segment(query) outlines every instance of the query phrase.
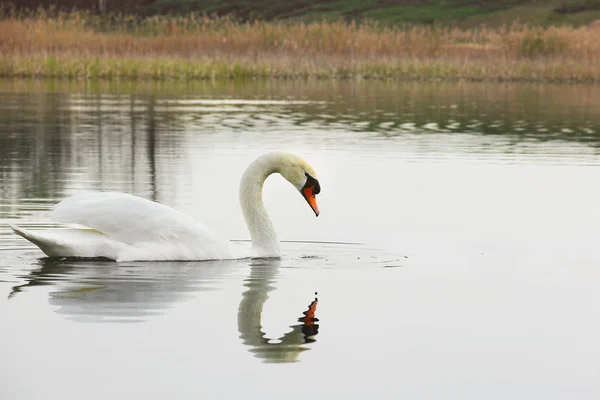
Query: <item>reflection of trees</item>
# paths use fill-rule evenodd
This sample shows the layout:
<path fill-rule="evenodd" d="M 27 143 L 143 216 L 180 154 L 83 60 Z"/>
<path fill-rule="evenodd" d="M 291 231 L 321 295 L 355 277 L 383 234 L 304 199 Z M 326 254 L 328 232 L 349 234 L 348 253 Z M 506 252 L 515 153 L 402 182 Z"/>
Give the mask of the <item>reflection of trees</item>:
<path fill-rule="evenodd" d="M 49 302 L 58 312 L 78 321 L 143 321 L 147 316 L 160 312 L 192 297 L 193 293 L 204 290 L 214 290 L 214 279 L 230 273 L 245 261 L 169 262 L 138 262 L 122 264 L 99 260 L 79 261 L 71 260 L 41 259 L 41 268 L 23 277 L 25 283 L 14 287 L 9 297 L 25 295 L 25 289 L 41 286 L 54 286 Z M 295 326 L 274 344 L 266 338 L 261 326 L 262 311 L 270 291 L 274 290 L 275 278 L 281 261 L 277 259 L 250 259 L 250 274 L 244 285 L 247 289 L 243 294 L 237 313 L 238 327 L 242 341 L 258 357 L 267 362 L 295 362 L 301 352 L 308 350 L 305 344 L 313 341 L 319 327 L 315 319 L 316 299 Z"/>
<path fill-rule="evenodd" d="M 155 98 L 151 97 L 148 102 L 148 110 L 147 141 L 148 142 L 147 151 L 149 162 L 150 183 L 151 193 L 151 199 L 156 201 L 158 196 L 157 194 L 156 169 L 156 135 Z"/>
<path fill-rule="evenodd" d="M 44 94 L 35 97 L 17 94 L 12 94 L 0 107 L 0 179 L 4 184 L 0 185 L 0 192 L 3 198 L 53 198 L 60 189 L 64 180 L 64 170 L 60 167 L 71 162 L 67 144 L 59 139 L 64 133 L 65 121 L 69 120 L 71 116 L 68 110 L 62 109 L 61 104 L 64 96 L 56 94 Z M 12 191 L 13 196 L 6 196 L 8 190 Z M 10 182 L 11 189 L 5 182 Z"/>
<path fill-rule="evenodd" d="M 156 101 L 155 96 L 116 96 L 100 94 L 69 95 L 58 93 L 14 93 L 3 96 L 0 107 L 0 196 L 15 202 L 24 199 L 56 199 L 76 190 L 121 190 L 156 199 L 158 175 L 164 173 L 157 167 L 163 158 L 179 157 L 181 143 L 166 129 L 178 116 L 169 115 L 169 110 L 155 113 Z M 171 137 L 159 139 L 162 134 Z M 167 174 L 173 171 L 163 171 Z"/>
<path fill-rule="evenodd" d="M 331 102 L 325 109 L 319 104 L 310 104 L 303 111 L 305 119 L 298 119 L 298 124 L 309 122 L 320 114 L 329 114 L 335 118 L 320 121 L 326 125 L 347 125 L 352 130 L 360 132 L 378 132 L 383 137 L 412 132 L 423 134 L 430 132 L 452 133 L 456 132 L 483 135 L 502 136 L 514 142 L 527 140 L 540 141 L 563 141 L 584 143 L 596 146 L 600 145 L 600 125 L 597 121 L 600 107 L 600 88 L 596 86 L 480 83 L 382 83 L 366 82 L 355 84 L 336 84 L 337 91 L 330 94 L 321 93 L 323 100 L 328 98 Z M 402 124 L 410 124 L 418 129 L 403 128 Z"/>
<path fill-rule="evenodd" d="M 122 83 L 116 88 L 104 83 L 89 85 L 82 83 L 16 81 L 11 83 L 0 83 L 3 92 L 0 105 L 0 194 L 4 199 L 59 198 L 71 191 L 86 189 L 120 190 L 172 203 L 178 189 L 172 178 L 173 174 L 194 173 L 180 170 L 178 161 L 192 133 L 218 133 L 231 130 L 275 132 L 281 141 L 281 132 L 295 126 L 303 134 L 304 125 L 314 128 L 372 133 L 379 137 L 389 137 L 408 133 L 424 136 L 429 132 L 445 134 L 462 133 L 490 137 L 495 153 L 512 152 L 511 145 L 527 142 L 574 142 L 595 148 L 600 146 L 598 111 L 600 107 L 600 87 L 583 85 L 448 83 L 335 82 L 326 85 L 321 82 L 280 82 L 276 81 L 171 83 L 163 86 L 156 83 Z M 185 103 L 190 95 L 194 99 L 234 99 L 309 100 L 305 103 L 228 106 L 227 110 L 211 106 Z"/>

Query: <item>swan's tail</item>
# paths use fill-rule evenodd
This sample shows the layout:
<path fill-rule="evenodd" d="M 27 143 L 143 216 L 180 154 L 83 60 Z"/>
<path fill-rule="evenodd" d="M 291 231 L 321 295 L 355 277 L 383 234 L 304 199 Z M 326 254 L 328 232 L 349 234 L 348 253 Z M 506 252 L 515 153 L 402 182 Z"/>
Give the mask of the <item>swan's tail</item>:
<path fill-rule="evenodd" d="M 14 232 L 20 236 L 21 236 L 35 244 L 37 244 L 36 241 L 36 235 L 31 232 L 16 225 L 11 224 L 7 224 Z"/>
<path fill-rule="evenodd" d="M 101 257 L 114 259 L 121 249 L 122 245 L 110 239 L 107 235 L 92 229 L 69 228 L 65 229 L 51 229 L 35 231 L 30 230 L 14 225 L 9 224 L 9 226 L 14 232 L 36 245 L 49 257 L 77 257 L 92 258 Z"/>
<path fill-rule="evenodd" d="M 57 246 L 56 240 L 49 238 L 38 232 L 33 232 L 13 224 L 9 224 L 9 226 L 17 235 L 21 236 L 37 246 L 45 253 L 50 257 L 55 256 L 60 256 L 57 254 L 53 254 L 55 253 L 51 250 L 56 248 Z"/>

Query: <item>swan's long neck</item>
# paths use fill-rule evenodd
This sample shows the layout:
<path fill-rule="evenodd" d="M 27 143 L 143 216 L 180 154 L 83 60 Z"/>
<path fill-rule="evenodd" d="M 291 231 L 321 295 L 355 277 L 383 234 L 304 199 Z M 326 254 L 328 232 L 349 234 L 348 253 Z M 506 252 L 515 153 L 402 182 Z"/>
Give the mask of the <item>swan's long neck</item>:
<path fill-rule="evenodd" d="M 263 202 L 262 193 L 264 183 L 268 176 L 278 171 L 277 161 L 276 157 L 267 155 L 259 158 L 249 165 L 241 179 L 239 196 L 241 208 L 251 237 L 253 249 L 258 253 L 257 256 L 277 256 L 280 254 L 278 238 L 273 225 L 268 215 Z"/>

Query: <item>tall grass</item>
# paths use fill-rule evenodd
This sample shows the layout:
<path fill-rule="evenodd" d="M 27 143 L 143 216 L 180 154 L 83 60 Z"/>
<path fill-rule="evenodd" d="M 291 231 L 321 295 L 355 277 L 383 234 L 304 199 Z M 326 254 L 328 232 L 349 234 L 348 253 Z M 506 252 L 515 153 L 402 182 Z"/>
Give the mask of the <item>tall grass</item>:
<path fill-rule="evenodd" d="M 309 23 L 257 22 L 240 23 L 226 18 L 214 18 L 193 14 L 183 17 L 166 17 L 158 16 L 140 19 L 133 16 L 116 14 L 101 16 L 83 12 L 59 13 L 41 10 L 28 14 L 18 14 L 9 10 L 0 21 L 0 76 L 135 79 L 201 79 L 270 77 L 289 78 L 306 77 L 329 78 L 428 79 L 600 81 L 600 29 L 562 27 L 536 28 L 515 24 L 495 29 L 484 28 L 464 30 L 435 26 L 385 27 L 373 22 L 362 23 L 330 22 Z"/>

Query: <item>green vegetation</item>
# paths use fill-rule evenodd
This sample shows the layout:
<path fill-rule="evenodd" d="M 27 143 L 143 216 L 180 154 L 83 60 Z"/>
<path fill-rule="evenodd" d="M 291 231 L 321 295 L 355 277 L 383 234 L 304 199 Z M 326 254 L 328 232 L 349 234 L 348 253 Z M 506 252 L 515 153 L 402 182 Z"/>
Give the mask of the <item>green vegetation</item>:
<path fill-rule="evenodd" d="M 575 13 L 579 13 L 587 11 L 596 10 L 600 10 L 600 0 L 575 0 L 571 1 L 565 1 L 559 6 L 554 9 L 555 12 L 560 14 Z"/>
<path fill-rule="evenodd" d="M 184 15 L 192 12 L 214 16 L 228 16 L 239 21 L 279 21 L 283 20 L 312 22 L 313 21 L 354 21 L 375 20 L 383 24 L 429 24 L 434 23 L 451 24 L 463 27 L 474 27 L 483 23 L 490 27 L 513 23 L 516 18 L 522 23 L 544 26 L 568 24 L 576 26 L 588 24 L 600 18 L 600 0 L 415 0 L 218 0 L 105 0 L 108 11 L 142 16 L 161 15 Z M 52 6 L 66 10 L 92 10 L 98 8 L 99 0 L 17 0 L 16 5 L 36 9 L 39 5 L 46 7 Z"/>
<path fill-rule="evenodd" d="M 258 18 L 268 20 L 288 18 L 307 20 L 336 20 L 342 18 L 348 20 L 362 20 L 369 19 L 384 22 L 405 22 L 432 23 L 436 21 L 459 20 L 470 16 L 500 11 L 523 2 L 516 0 L 497 1 L 491 0 L 482 0 L 475 2 L 468 0 L 433 0 L 429 1 L 413 0 L 398 1 L 382 0 L 298 0 L 287 1 L 267 0 L 221 0 L 187 1 L 153 1 L 147 5 L 138 7 L 137 10 L 144 13 L 157 13 L 189 11 L 195 10 L 220 15 L 233 15 L 245 20 Z"/>
<path fill-rule="evenodd" d="M 165 79 L 174 80 L 275 78 L 390 79 L 413 80 L 417 79 L 531 81 L 600 81 L 600 27 L 538 27 L 514 23 L 497 27 L 460 28 L 442 24 L 424 25 L 389 25 L 367 20 L 360 23 L 341 21 L 242 21 L 229 17 L 212 17 L 196 14 L 141 17 L 137 15 L 111 13 L 38 11 L 20 12 L 8 9 L 0 21 L 0 77 L 55 77 L 75 79 Z"/>

